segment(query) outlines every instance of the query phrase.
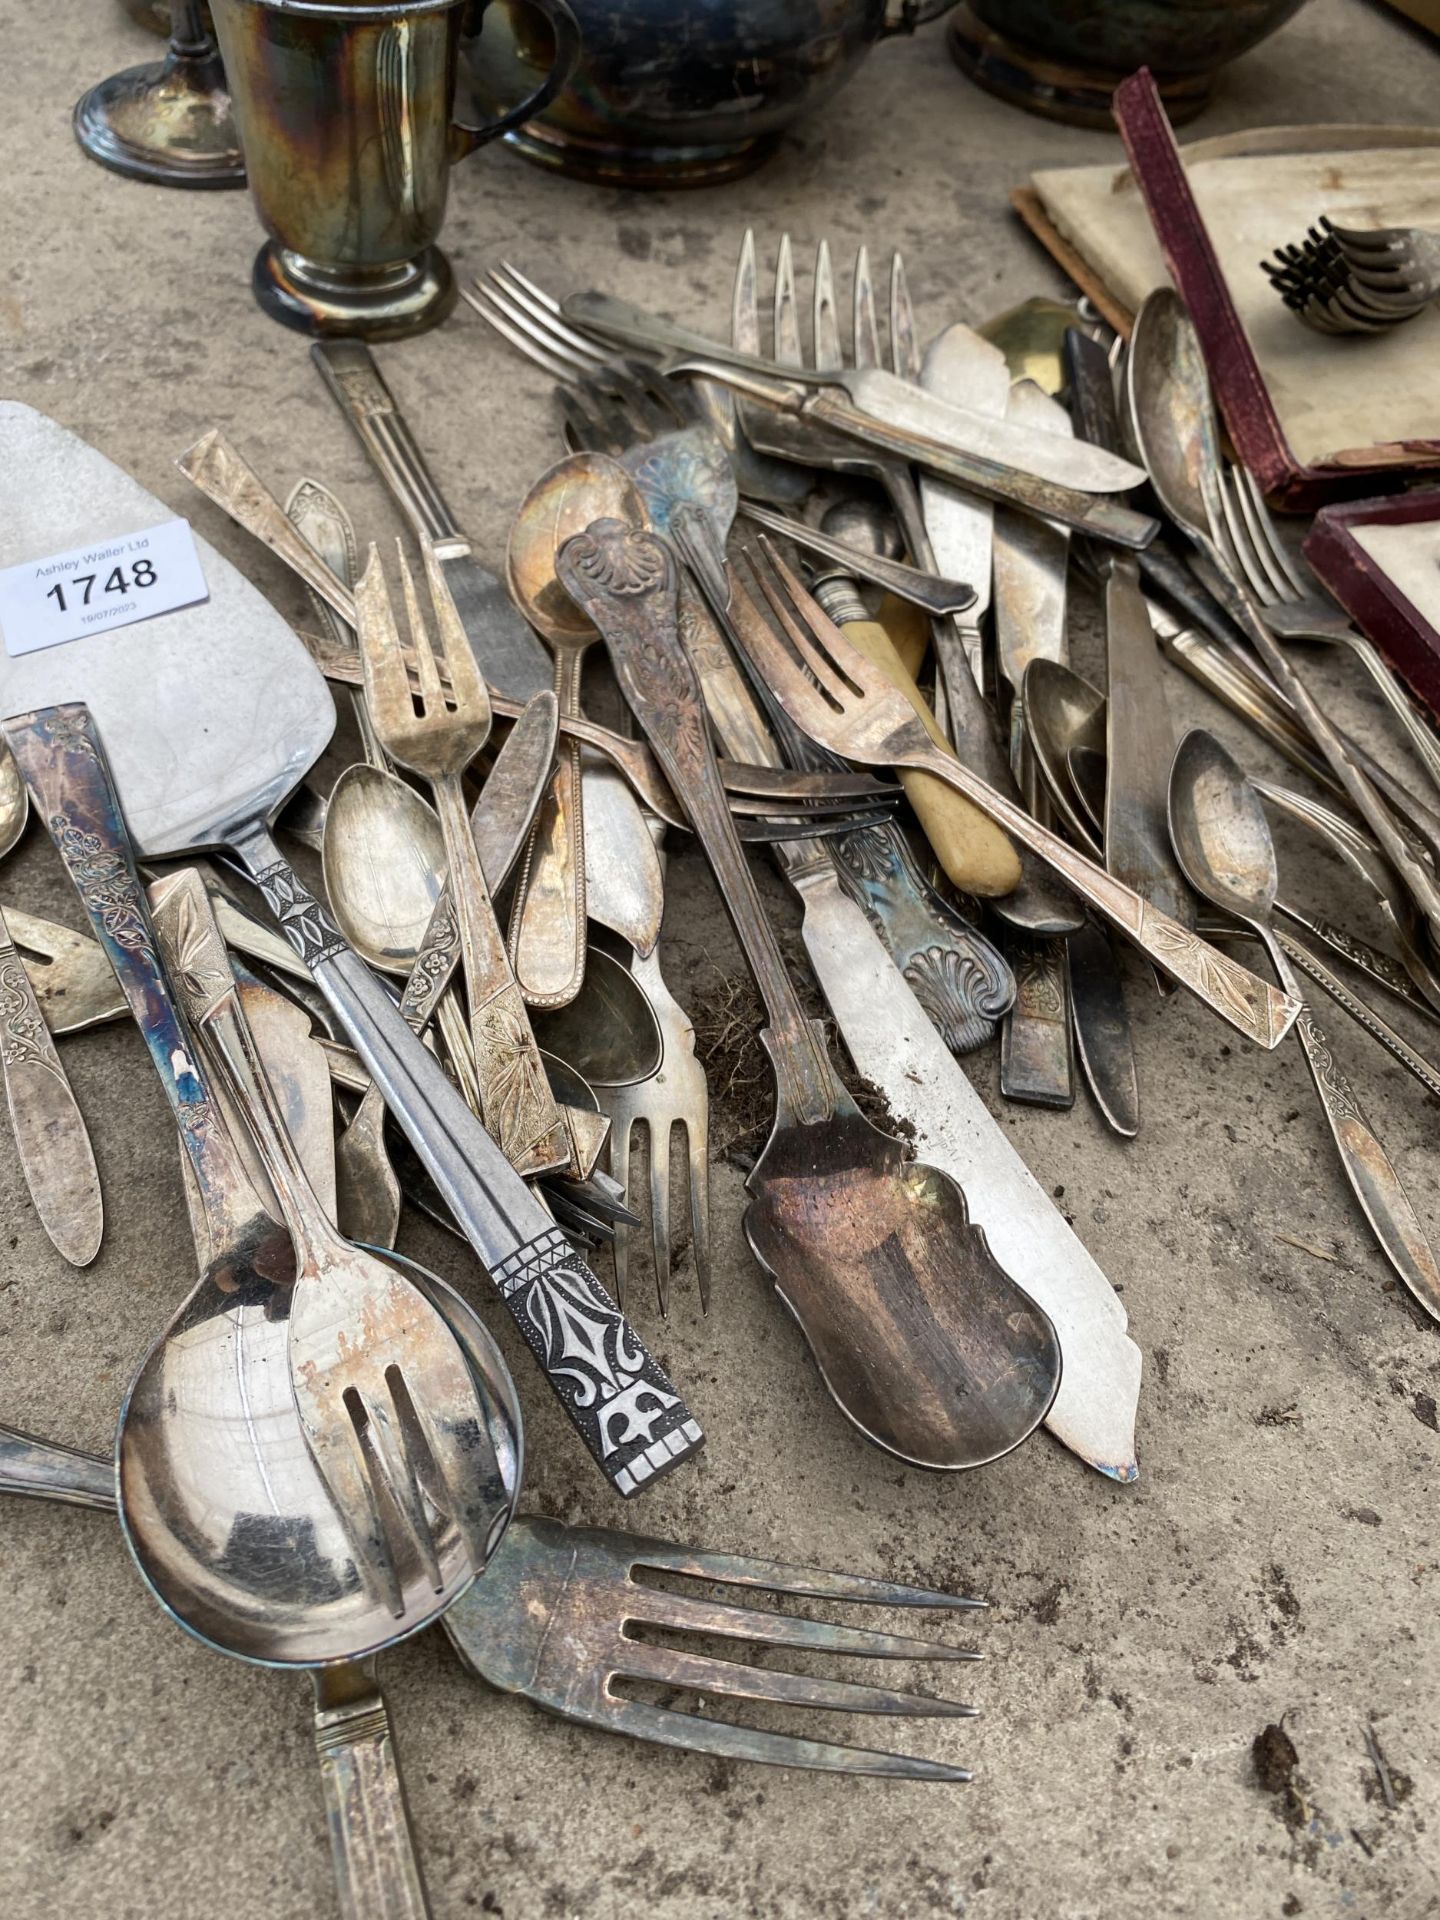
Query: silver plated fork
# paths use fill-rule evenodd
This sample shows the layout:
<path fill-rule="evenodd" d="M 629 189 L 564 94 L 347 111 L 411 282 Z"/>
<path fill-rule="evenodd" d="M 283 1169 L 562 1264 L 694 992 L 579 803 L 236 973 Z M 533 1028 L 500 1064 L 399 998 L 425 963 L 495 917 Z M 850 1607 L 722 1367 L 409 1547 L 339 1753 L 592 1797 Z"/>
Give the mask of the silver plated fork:
<path fill-rule="evenodd" d="M 1221 496 L 1225 529 L 1241 575 L 1272 632 L 1282 639 L 1309 640 L 1344 646 L 1360 664 L 1398 721 L 1433 785 L 1440 792 L 1440 740 L 1411 703 L 1376 647 L 1354 628 L 1342 610 L 1313 590 L 1288 555 L 1258 483 L 1245 467 L 1227 462 L 1221 473 Z"/>
<path fill-rule="evenodd" d="M 662 1589 L 636 1578 L 638 1573 L 690 1576 L 695 1581 L 784 1596 L 911 1608 L 973 1609 L 985 1603 L 857 1576 L 812 1571 L 744 1556 L 694 1551 L 624 1533 L 570 1527 L 525 1516 L 512 1523 L 502 1549 L 480 1581 L 446 1615 L 446 1629 L 465 1663 L 494 1687 L 519 1694 L 572 1721 L 686 1750 L 809 1770 L 913 1780 L 965 1782 L 971 1773 L 947 1762 L 845 1746 L 745 1726 L 631 1696 L 634 1683 L 657 1685 L 720 1700 L 747 1700 L 789 1707 L 932 1718 L 975 1717 L 976 1708 L 923 1694 L 750 1664 L 751 1651 L 766 1647 L 875 1659 L 957 1662 L 981 1658 L 974 1649 L 712 1600 L 702 1591 Z M 681 1645 L 654 1645 L 635 1630 L 726 1638 L 742 1657 L 725 1660 Z"/>

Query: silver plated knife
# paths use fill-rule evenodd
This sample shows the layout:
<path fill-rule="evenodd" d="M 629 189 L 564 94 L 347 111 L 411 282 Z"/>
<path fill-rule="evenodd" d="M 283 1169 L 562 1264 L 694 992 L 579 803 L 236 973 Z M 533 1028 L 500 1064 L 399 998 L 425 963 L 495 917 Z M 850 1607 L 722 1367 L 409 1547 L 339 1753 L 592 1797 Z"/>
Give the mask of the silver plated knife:
<path fill-rule="evenodd" d="M 439 561 L 469 639 L 489 683 L 510 698 L 524 701 L 553 685 L 553 662 L 513 604 L 504 583 L 479 563 L 428 468 L 416 442 L 368 347 L 356 339 L 314 341 L 311 351 L 315 364 L 418 541 L 429 547 Z"/>

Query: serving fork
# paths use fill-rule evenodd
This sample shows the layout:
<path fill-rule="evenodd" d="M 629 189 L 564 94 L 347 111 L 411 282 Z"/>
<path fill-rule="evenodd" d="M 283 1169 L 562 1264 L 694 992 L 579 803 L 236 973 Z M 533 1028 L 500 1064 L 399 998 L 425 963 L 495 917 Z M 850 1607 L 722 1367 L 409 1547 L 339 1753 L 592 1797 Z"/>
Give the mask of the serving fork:
<path fill-rule="evenodd" d="M 1300 1002 L 1270 986 L 1141 898 L 934 745 L 905 697 L 847 640 L 763 536 L 754 558 L 756 580 L 789 642 L 789 648 L 758 622 L 747 626 L 742 639 L 753 660 L 790 716 L 810 735 L 842 756 L 867 765 L 912 765 L 939 773 L 992 815 L 1015 838 L 1039 854 L 1083 900 L 1238 1031 L 1268 1050 L 1279 1044 L 1300 1011 Z"/>
<path fill-rule="evenodd" d="M 926 1694 L 815 1677 L 751 1663 L 751 1653 L 768 1646 L 836 1656 L 953 1664 L 983 1658 L 976 1649 L 711 1600 L 702 1591 L 659 1590 L 640 1576 L 660 1574 L 757 1594 L 904 1609 L 955 1612 L 984 1609 L 983 1601 L 856 1575 L 811 1570 L 749 1556 L 697 1551 L 618 1531 L 579 1528 L 534 1516 L 518 1516 L 483 1576 L 443 1619 L 465 1667 L 498 1690 L 519 1694 L 558 1716 L 601 1730 L 718 1757 L 849 1775 L 964 1783 L 970 1771 L 947 1762 L 824 1742 L 628 1698 L 620 1689 L 633 1680 L 656 1682 L 712 1699 L 742 1699 L 794 1708 L 937 1719 L 978 1717 L 979 1709 Z M 371 1662 L 316 1669 L 316 1728 L 344 1912 L 349 1916 L 426 1914 L 384 1706 Z M 115 1507 L 111 1463 L 0 1425 L 0 1491 L 102 1510 Z M 732 1659 L 641 1641 L 636 1628 L 728 1639 L 739 1656 Z M 372 1907 L 361 1896 L 385 1865 L 395 1878 L 376 1887 L 385 1898 Z M 366 1680 L 371 1697 L 347 1701 L 335 1682 Z M 413 1908 L 402 1899 L 406 1866 L 414 1881 Z"/>

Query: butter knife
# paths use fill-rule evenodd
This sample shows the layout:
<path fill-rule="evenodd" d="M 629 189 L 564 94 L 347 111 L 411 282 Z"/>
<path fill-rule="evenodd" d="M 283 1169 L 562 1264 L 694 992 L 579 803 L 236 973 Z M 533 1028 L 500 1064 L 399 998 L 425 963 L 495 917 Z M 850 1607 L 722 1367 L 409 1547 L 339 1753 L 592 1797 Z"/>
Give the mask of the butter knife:
<path fill-rule="evenodd" d="M 1050 1315 L 1059 1336 L 1064 1361 L 1060 1389 L 1044 1423 L 1056 1438 L 1103 1474 L 1124 1482 L 1137 1478 L 1134 1429 L 1141 1368 L 1141 1352 L 1127 1334 L 1124 1309 L 1112 1286 L 1021 1160 L 938 1035 L 861 912 L 842 892 L 832 866 L 819 860 L 786 871 L 802 902 L 802 941 L 856 1070 L 884 1093 L 894 1116 L 915 1126 L 917 1154 L 963 1183 L 973 1223 L 982 1228 L 996 1258 Z"/>
<path fill-rule="evenodd" d="M 434 553 L 453 596 L 469 641 L 489 683 L 511 698 L 524 701 L 553 685 L 553 662 L 512 603 L 505 585 L 479 563 L 433 478 L 415 440 L 367 345 L 355 339 L 316 340 L 310 349 L 318 370 L 418 541 Z"/>
<path fill-rule="evenodd" d="M 0 1062 L 10 1119 L 24 1175 L 39 1218 L 56 1249 L 72 1266 L 85 1267 L 97 1256 L 103 1233 L 103 1209 L 98 1173 L 86 1125 L 4 915 L 0 911 Z"/>
<path fill-rule="evenodd" d="M 1168 823 L 1169 777 L 1177 745 L 1163 686 L 1164 668 L 1134 562 L 1095 550 L 1104 580 L 1108 675 L 1107 764 L 1103 839 L 1106 869 L 1186 928 L 1194 928 L 1197 906 L 1173 852 Z M 1101 445 L 1118 446 L 1121 436 L 1108 357 L 1103 346 L 1077 329 L 1068 330 L 1064 351 L 1079 433 Z"/>

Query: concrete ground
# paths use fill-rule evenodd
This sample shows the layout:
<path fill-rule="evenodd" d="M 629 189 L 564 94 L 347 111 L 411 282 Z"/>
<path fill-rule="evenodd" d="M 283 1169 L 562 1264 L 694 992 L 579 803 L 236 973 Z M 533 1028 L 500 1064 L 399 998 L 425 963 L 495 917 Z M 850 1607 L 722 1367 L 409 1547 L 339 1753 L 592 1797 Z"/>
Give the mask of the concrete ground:
<path fill-rule="evenodd" d="M 541 1394 L 501 1315 L 489 1312 L 527 1401 L 532 1511 L 983 1592 L 995 1606 L 975 1632 L 989 1659 L 963 1678 L 986 1718 L 931 1728 L 844 1729 L 972 1764 L 968 1790 L 844 1781 L 709 1762 L 581 1731 L 468 1681 L 437 1631 L 384 1662 L 437 1916 L 829 1916 L 962 1914 L 983 1920 L 1325 1915 L 1413 1920 L 1437 1912 L 1437 1335 L 1398 1294 L 1343 1185 L 1296 1046 L 1258 1057 L 1182 994 L 1161 1005 L 1132 971 L 1146 1118 L 1133 1145 L 1109 1137 L 1083 1100 L 1069 1116 L 1003 1108 L 1004 1126 L 1119 1288 L 1146 1356 L 1139 1485 L 1121 1490 L 1041 1437 L 993 1470 L 953 1481 L 910 1473 L 864 1445 L 836 1414 L 742 1240 L 740 1175 L 715 1164 L 715 1304 L 702 1321 L 687 1278 L 667 1325 L 639 1294 L 641 1320 L 709 1430 L 709 1453 L 622 1516 Z M 2 1512 L 0 1912 L 9 1920 L 287 1920 L 335 1912 L 305 1681 L 217 1659 L 164 1620 L 104 1517 L 12 1502 Z M 257 230 L 244 194 L 185 195 L 123 182 L 81 158 L 68 126 L 81 87 L 155 50 L 109 0 L 41 11 L 0 0 L 6 67 L 0 390 L 46 409 L 131 469 L 298 615 L 289 580 L 191 493 L 170 463 L 208 425 L 222 425 L 277 490 L 308 470 L 341 490 L 369 538 L 395 531 L 385 500 L 296 339 L 259 316 L 246 285 Z M 560 288 L 593 282 L 718 327 L 741 230 L 905 250 L 923 329 L 987 315 L 1059 279 L 1011 219 L 1005 197 L 1031 166 L 1115 156 L 1118 142 L 1025 119 L 970 90 L 931 31 L 881 50 L 826 123 L 810 122 L 755 179 L 694 196 L 629 197 L 548 178 L 493 150 L 457 173 L 447 240 L 463 271 L 509 255 Z M 103 1255 L 84 1275 L 63 1268 L 40 1233 L 10 1150 L 0 1150 L 0 1418 L 104 1451 L 130 1370 L 192 1281 L 173 1132 L 137 1036 L 119 1027 L 65 1043 L 66 1060 L 95 1135 L 110 1217 Z M 512 508 L 555 442 L 546 385 L 463 312 L 440 333 L 384 353 L 384 365 L 482 557 L 499 561 Z M 1362 0 L 1315 0 L 1278 38 L 1234 67 L 1198 132 L 1293 120 L 1424 120 L 1435 112 L 1436 46 Z M 1336 1045 L 1427 1220 L 1440 1222 L 1433 1102 L 1335 1017 Z M 683 852 L 674 861 L 666 971 L 683 1000 L 739 964 L 705 872 Z M 43 836 L 34 829 L 6 867 L 3 896 L 80 925 L 79 909 Z M 1353 915 L 1339 874 L 1286 836 L 1286 889 Z M 471 1262 L 435 1233 L 412 1225 L 404 1244 L 487 1304 Z M 1178 682 L 1176 718 L 1215 724 L 1257 766 L 1265 756 Z M 1355 680 L 1339 673 L 1333 698 L 1360 731 L 1379 733 Z M 1366 1749 L 1369 1727 L 1390 1766 L 1392 1808 Z M 1095 662 L 1094 624 L 1076 620 L 1081 667 Z M 971 1062 L 984 1097 L 996 1102 L 994 1059 Z"/>

